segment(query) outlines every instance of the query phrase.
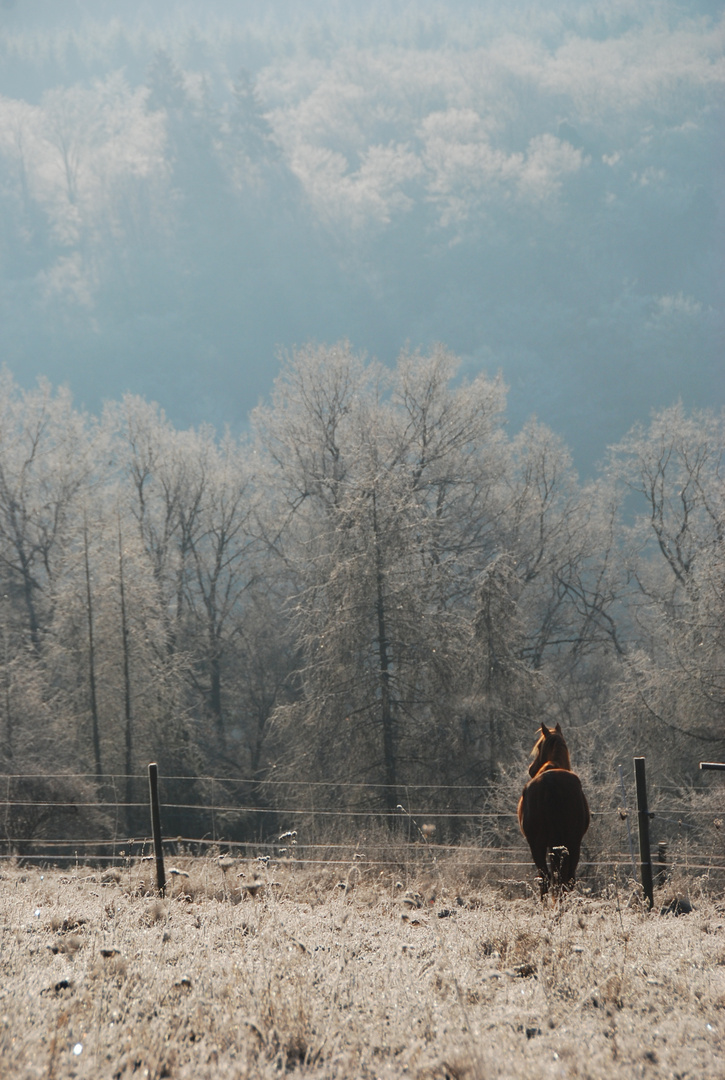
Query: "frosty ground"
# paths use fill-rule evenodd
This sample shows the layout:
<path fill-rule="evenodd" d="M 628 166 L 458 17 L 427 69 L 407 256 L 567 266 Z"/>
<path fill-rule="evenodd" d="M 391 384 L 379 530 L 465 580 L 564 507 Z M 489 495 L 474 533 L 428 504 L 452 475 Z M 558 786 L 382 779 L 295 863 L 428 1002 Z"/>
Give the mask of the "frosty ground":
<path fill-rule="evenodd" d="M 457 874 L 455 866 L 404 880 L 394 872 L 312 870 L 210 859 L 181 860 L 173 869 L 166 898 L 154 897 L 149 863 L 101 871 L 78 866 L 71 871 L 4 865 L 0 879 L 0 1075 L 4 1078 L 210 1078 L 275 1077 L 285 1072 L 316 1078 L 414 1077 L 420 1080 L 510 1078 L 722 1078 L 725 1074 L 725 905 L 718 896 L 692 895 L 694 911 L 678 917 L 649 912 L 626 883 L 613 883 L 598 895 L 577 893 L 556 904 L 542 904 L 532 889 L 488 886 Z"/>

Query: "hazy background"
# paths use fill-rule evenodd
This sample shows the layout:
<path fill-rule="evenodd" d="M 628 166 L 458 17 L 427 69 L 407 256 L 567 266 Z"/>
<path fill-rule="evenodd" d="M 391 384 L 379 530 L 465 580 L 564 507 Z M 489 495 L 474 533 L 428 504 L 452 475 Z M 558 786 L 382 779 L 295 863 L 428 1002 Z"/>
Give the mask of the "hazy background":
<path fill-rule="evenodd" d="M 394 14 L 375 2 L 235 2 L 1 0 L 0 7 L 0 358 L 25 386 L 41 374 L 67 385 L 90 410 L 128 390 L 159 401 L 177 426 L 209 421 L 238 430 L 277 372 L 279 348 L 348 337 L 355 347 L 391 363 L 402 346 L 443 342 L 463 357 L 468 371 L 501 369 L 511 389 L 509 415 L 516 429 L 532 411 L 564 437 L 583 473 L 637 420 L 681 397 L 688 407 L 725 404 L 723 261 L 725 24 L 720 3 L 604 0 L 598 3 L 409 3 Z"/>

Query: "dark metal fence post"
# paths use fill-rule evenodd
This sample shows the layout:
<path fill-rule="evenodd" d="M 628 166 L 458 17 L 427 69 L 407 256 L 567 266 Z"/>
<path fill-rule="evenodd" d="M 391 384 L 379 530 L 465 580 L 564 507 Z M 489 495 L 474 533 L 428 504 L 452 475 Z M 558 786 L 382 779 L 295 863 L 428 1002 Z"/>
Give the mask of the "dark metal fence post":
<path fill-rule="evenodd" d="M 165 873 L 163 855 L 160 819 L 160 811 L 158 795 L 158 768 L 157 763 L 150 763 L 148 767 L 152 827 L 156 867 L 157 886 L 160 893 L 165 894 Z"/>
<path fill-rule="evenodd" d="M 634 757 L 639 833 L 640 859 L 641 883 L 651 911 L 653 904 L 653 881 L 649 831 L 649 822 L 651 815 L 648 809 L 647 802 L 645 768 L 645 757 Z"/>

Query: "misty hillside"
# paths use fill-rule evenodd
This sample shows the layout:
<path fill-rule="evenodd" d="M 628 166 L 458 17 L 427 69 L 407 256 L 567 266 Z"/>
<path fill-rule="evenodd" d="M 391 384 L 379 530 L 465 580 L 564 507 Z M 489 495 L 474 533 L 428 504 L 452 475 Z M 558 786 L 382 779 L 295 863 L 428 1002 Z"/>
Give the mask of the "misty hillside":
<path fill-rule="evenodd" d="M 443 342 L 463 358 L 466 372 L 504 373 L 514 429 L 534 411 L 566 440 L 584 473 L 639 418 L 682 397 L 686 406 L 720 405 L 725 398 L 722 364 L 723 296 L 723 22 L 718 5 L 673 3 L 501 5 L 411 3 L 397 16 L 371 4 L 239 4 L 125 4 L 122 18 L 114 4 L 11 0 L 0 7 L 0 348 L 2 361 L 27 386 L 44 373 L 91 408 L 128 390 L 158 400 L 182 426 L 208 420 L 240 431 L 260 396 L 268 394 L 282 348 L 345 339 L 390 365 L 401 348 Z"/>

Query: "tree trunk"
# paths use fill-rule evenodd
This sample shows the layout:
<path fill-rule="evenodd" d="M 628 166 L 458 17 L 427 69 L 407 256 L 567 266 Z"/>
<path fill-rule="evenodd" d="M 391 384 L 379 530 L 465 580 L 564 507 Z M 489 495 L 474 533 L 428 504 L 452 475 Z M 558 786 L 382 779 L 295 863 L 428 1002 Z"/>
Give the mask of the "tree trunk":
<path fill-rule="evenodd" d="M 372 498 L 376 564 L 376 606 L 378 633 L 380 689 L 380 715 L 382 730 L 384 775 L 385 781 L 385 801 L 387 810 L 393 815 L 398 805 L 397 788 L 397 775 L 394 736 L 394 730 L 390 691 L 390 667 L 389 644 L 387 635 L 383 561 L 379 538 L 375 489 L 373 488 Z"/>
<path fill-rule="evenodd" d="M 124 570 L 121 524 L 119 514 L 118 521 L 119 581 L 123 666 L 124 694 L 125 773 L 125 787 L 126 815 L 127 826 L 129 833 L 133 833 L 132 812 L 130 807 L 133 800 L 133 750 L 132 705 L 130 675 L 129 637 L 126 604 Z"/>
<path fill-rule="evenodd" d="M 30 567 L 30 562 L 25 556 L 23 551 L 19 548 L 19 554 L 23 584 L 23 592 L 29 623 L 31 642 L 36 653 L 40 652 L 40 629 L 33 598 L 33 591 L 35 584 Z"/>
<path fill-rule="evenodd" d="M 3 635 L 4 655 L 4 698 L 5 720 L 5 737 L 4 752 L 6 760 L 11 761 L 14 755 L 13 747 L 14 739 L 13 720 L 11 702 L 11 685 L 9 655 L 9 637 L 8 633 L 9 611 L 9 602 L 7 594 L 4 598 L 4 631 Z"/>
<path fill-rule="evenodd" d="M 218 641 L 213 627 L 209 627 L 209 645 L 211 654 L 209 661 L 209 676 L 210 680 L 209 701 L 210 710 L 216 727 L 220 748 L 224 748 L 225 738 L 222 709 L 221 666 Z"/>
<path fill-rule="evenodd" d="M 99 722 L 96 687 L 94 633 L 92 599 L 89 554 L 89 547 L 87 523 L 84 519 L 84 555 L 86 586 L 89 652 L 89 684 L 92 730 L 92 740 L 95 768 L 99 784 L 101 783 L 102 769 Z"/>

